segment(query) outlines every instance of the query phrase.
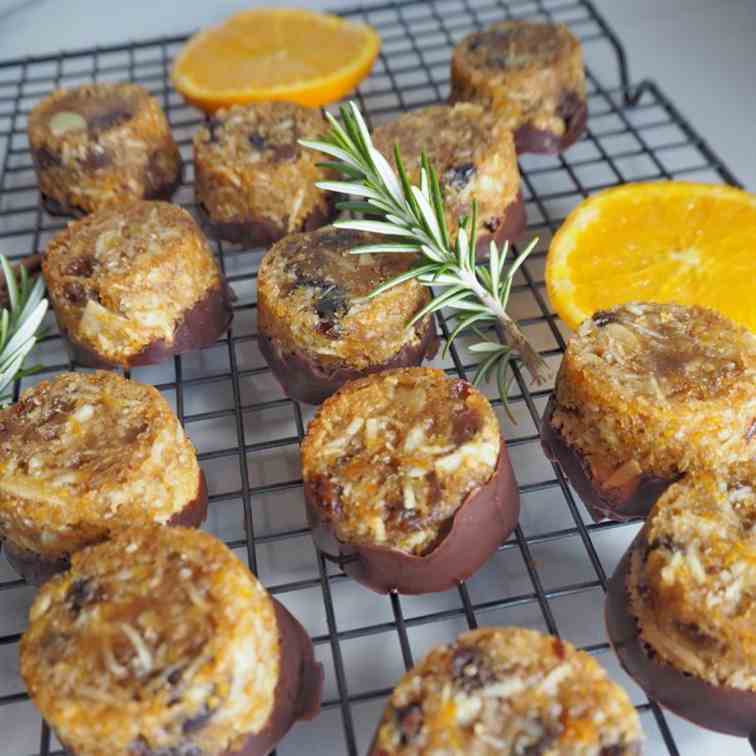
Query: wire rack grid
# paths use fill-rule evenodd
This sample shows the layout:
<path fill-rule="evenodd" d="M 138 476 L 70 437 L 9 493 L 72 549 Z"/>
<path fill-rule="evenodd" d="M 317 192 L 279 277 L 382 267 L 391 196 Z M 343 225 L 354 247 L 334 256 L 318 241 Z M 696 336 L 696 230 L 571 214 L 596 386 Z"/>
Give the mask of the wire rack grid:
<path fill-rule="evenodd" d="M 298 725 L 279 747 L 278 754 L 364 754 L 388 692 L 401 674 L 434 645 L 481 624 L 518 624 L 558 634 L 595 655 L 630 692 L 641 714 L 650 754 L 737 752 L 740 741 L 709 735 L 659 710 L 620 670 L 606 642 L 603 626 L 603 598 L 607 576 L 636 531 L 637 524 L 592 523 L 562 474 L 541 455 L 538 433 L 539 420 L 552 386 L 531 388 L 516 364 L 510 406 L 518 421 L 514 426 L 500 408 L 495 385 L 485 387 L 499 414 L 520 485 L 524 511 L 515 533 L 477 575 L 451 592 L 421 597 L 377 596 L 355 584 L 316 551 L 309 534 L 302 504 L 298 446 L 313 411 L 286 398 L 274 381 L 256 346 L 255 277 L 262 251 L 218 243 L 218 260 L 239 297 L 229 334 L 212 347 L 159 366 L 131 371 L 132 378 L 155 384 L 171 402 L 193 440 L 209 482 L 211 505 L 207 528 L 226 541 L 307 628 L 327 673 L 322 712 L 314 722 Z M 372 74 L 358 89 L 356 98 L 372 126 L 403 111 L 447 99 L 451 48 L 468 32 L 504 17 L 554 20 L 568 24 L 581 41 L 586 55 L 590 118 L 586 136 L 561 157 L 523 156 L 521 170 L 531 234 L 541 237 L 537 250 L 523 267 L 512 293 L 512 311 L 555 372 L 565 345 L 566 333 L 544 296 L 543 265 L 549 239 L 574 204 L 595 191 L 628 181 L 684 178 L 738 184 L 733 175 L 653 81 L 631 87 L 623 47 L 590 0 L 413 0 L 345 10 L 342 15 L 374 25 L 382 36 L 383 48 Z M 0 63 L 0 250 L 15 260 L 39 252 L 65 223 L 46 214 L 40 205 L 25 133 L 26 117 L 34 103 L 55 88 L 93 81 L 137 81 L 161 99 L 185 160 L 184 182 L 175 200 L 193 210 L 191 139 L 203 116 L 185 104 L 168 83 L 171 60 L 187 37 L 179 36 Z M 29 702 L 17 669 L 18 644 L 33 593 L 0 557 L 0 751 L 9 756 L 60 752 L 60 746 Z M 71 368 L 52 320 L 51 332 L 35 350 L 42 372 L 15 386 L 15 393 L 52 374 Z M 434 364 L 463 377 L 474 368 L 465 349 L 451 348 L 448 359 L 435 358 Z"/>

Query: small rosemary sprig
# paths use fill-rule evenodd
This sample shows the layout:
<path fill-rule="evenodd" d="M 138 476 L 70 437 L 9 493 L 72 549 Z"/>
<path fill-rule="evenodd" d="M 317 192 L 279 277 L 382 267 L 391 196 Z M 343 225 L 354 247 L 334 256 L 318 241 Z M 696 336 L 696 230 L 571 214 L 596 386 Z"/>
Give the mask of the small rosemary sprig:
<path fill-rule="evenodd" d="M 482 340 L 470 346 L 470 350 L 483 356 L 472 381 L 477 384 L 495 374 L 502 400 L 506 402 L 507 387 L 506 370 L 510 357 L 516 355 L 520 358 L 535 382 L 542 383 L 547 372 L 547 365 L 506 311 L 514 275 L 538 241 L 534 238 L 510 266 L 505 265 L 509 247 L 506 242 L 500 250 L 492 241 L 488 264 L 476 264 L 477 206 L 473 200 L 471 216 L 461 220 L 457 240 L 451 240 L 444 214 L 444 200 L 437 175 L 426 154 L 422 153 L 420 187 L 411 185 L 397 145 L 395 155 L 398 177 L 386 159 L 373 145 L 365 123 L 356 105 L 351 101 L 341 112 L 341 122 L 326 112 L 332 128 L 322 141 L 301 140 L 302 145 L 337 159 L 323 164 L 341 173 L 345 180 L 318 182 L 320 188 L 360 198 L 337 203 L 339 208 L 358 212 L 377 219 L 352 219 L 335 222 L 337 227 L 371 232 L 398 239 L 355 248 L 353 254 L 406 253 L 417 255 L 418 262 L 406 272 L 386 282 L 371 293 L 372 297 L 404 281 L 415 279 L 427 286 L 440 286 L 446 289 L 417 314 L 410 325 L 429 314 L 448 307 L 454 311 L 455 326 L 449 336 L 446 347 L 466 328 L 472 328 Z M 495 325 L 500 340 L 487 339 L 479 330 L 482 325 Z"/>
<path fill-rule="evenodd" d="M 12 395 L 3 393 L 14 381 L 35 372 L 34 368 L 23 370 L 24 360 L 39 338 L 39 330 L 48 308 L 48 300 L 44 298 L 45 286 L 41 275 L 32 280 L 23 264 L 18 266 L 17 275 L 5 257 L 0 254 L 0 265 L 4 279 L 4 287 L 0 282 L 0 293 L 9 305 L 0 312 L 0 407 L 8 405 Z"/>

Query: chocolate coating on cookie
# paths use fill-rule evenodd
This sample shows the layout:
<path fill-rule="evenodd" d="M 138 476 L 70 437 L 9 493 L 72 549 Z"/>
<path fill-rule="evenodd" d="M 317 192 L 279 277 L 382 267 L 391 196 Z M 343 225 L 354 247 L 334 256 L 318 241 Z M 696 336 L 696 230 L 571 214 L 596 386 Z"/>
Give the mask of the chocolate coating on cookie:
<path fill-rule="evenodd" d="M 542 423 L 542 442 L 547 455 L 559 462 L 595 519 L 645 516 L 656 499 L 673 482 L 691 471 L 732 470 L 753 460 L 753 441 L 748 431 L 756 412 L 756 335 L 710 310 L 697 307 L 655 304 L 630 304 L 597 313 L 583 324 L 569 343 L 557 378 L 555 392 Z"/>
<path fill-rule="evenodd" d="M 549 400 L 541 422 L 541 443 L 545 454 L 550 460 L 559 464 L 564 474 L 577 492 L 594 521 L 598 522 L 606 518 L 616 521 L 623 521 L 646 516 L 656 501 L 673 482 L 678 479 L 679 475 L 667 478 L 637 472 L 632 465 L 632 473 L 613 486 L 601 486 L 594 478 L 588 457 L 575 446 L 570 445 L 554 426 L 553 420 L 556 403 L 554 395 Z"/>
<path fill-rule="evenodd" d="M 268 102 L 235 107 L 217 112 L 205 127 L 201 128 L 194 137 L 195 194 L 210 233 L 219 238 L 248 245 L 271 244 L 289 233 L 316 229 L 328 222 L 334 212 L 331 197 L 314 185 L 327 177 L 326 171 L 316 165 L 323 157 L 298 145 L 298 139 L 319 139 L 328 128 L 320 111 L 285 102 Z"/>
<path fill-rule="evenodd" d="M 495 415 L 485 397 L 464 381 L 448 379 L 442 370 L 407 368 L 376 374 L 348 384 L 323 404 L 309 428 L 302 446 L 303 472 L 308 513 L 316 542 L 327 553 L 344 559 L 344 571 L 375 590 L 417 593 L 445 590 L 473 573 L 507 537 L 516 524 L 519 506 L 516 484 Z"/>
<path fill-rule="evenodd" d="M 753 736 L 756 731 L 756 660 L 753 643 L 754 607 L 752 542 L 756 510 L 755 477 L 725 481 L 708 474 L 694 475 L 670 488 L 655 506 L 645 526 L 626 553 L 609 582 L 606 610 L 608 635 L 623 666 L 648 695 L 681 716 L 710 729 L 743 737 Z"/>
<path fill-rule="evenodd" d="M 415 280 L 407 281 L 373 298 L 368 298 L 377 286 L 403 272 L 413 263 L 411 256 L 384 254 L 352 256 L 351 249 L 377 241 L 374 236 L 328 227 L 314 232 L 290 235 L 276 244 L 263 258 L 257 280 L 259 345 L 280 383 L 291 397 L 310 402 L 320 401 L 348 380 L 391 366 L 418 364 L 427 355 L 435 352 L 436 341 L 432 318 L 428 316 L 413 327 L 407 326 L 414 316 L 429 300 L 429 292 Z"/>
<path fill-rule="evenodd" d="M 322 672 L 314 660 L 311 642 L 295 619 L 271 597 L 235 556 L 219 541 L 208 534 L 182 528 L 137 528 L 121 532 L 111 541 L 75 554 L 70 571 L 45 584 L 31 608 L 29 626 L 21 643 L 21 671 L 33 700 L 69 751 L 78 756 L 102 756 L 110 754 L 206 753 L 211 754 L 242 753 L 248 756 L 264 756 L 297 719 L 317 713 Z"/>
<path fill-rule="evenodd" d="M 39 187 L 45 204 L 51 213 L 78 216 L 128 200 L 169 198 L 181 180 L 181 161 L 178 149 L 160 105 L 143 87 L 133 84 L 90 84 L 67 90 L 58 90 L 35 106 L 29 117 L 27 131 Z"/>
<path fill-rule="evenodd" d="M 524 231 L 526 220 L 520 192 L 520 179 L 512 134 L 497 117 L 474 104 L 460 103 L 454 106 L 436 105 L 405 113 L 374 130 L 373 139 L 375 147 L 394 164 L 394 149 L 397 144 L 410 181 L 417 186 L 420 182 L 420 155 L 424 150 L 438 175 L 444 195 L 447 224 L 452 236 L 456 235 L 460 219 L 471 214 L 473 197 L 478 203 L 478 249 L 481 255 L 486 255 L 492 238 L 501 244 L 505 240 L 515 241 Z"/>
<path fill-rule="evenodd" d="M 43 262 L 43 272 L 59 326 L 67 338 L 73 358 L 82 364 L 99 367 L 155 364 L 177 354 L 213 344 L 227 327 L 231 319 L 230 292 L 221 275 L 209 245 L 189 213 L 173 205 L 157 202 L 134 202 L 119 207 L 106 209 L 71 224 L 51 241 Z"/>
<path fill-rule="evenodd" d="M 0 412 L 0 529 L 9 561 L 28 581 L 38 583 L 66 567 L 70 555 L 88 545 L 101 541 L 120 528 L 147 523 L 198 525 L 206 518 L 207 490 L 193 447 L 163 396 L 154 388 L 106 372 L 89 373 L 63 373 L 24 392 L 18 403 Z"/>
<path fill-rule="evenodd" d="M 554 153 L 566 149 L 580 136 L 586 126 L 587 114 L 585 77 L 580 44 L 564 25 L 528 22 L 519 20 L 498 22 L 483 30 L 469 34 L 454 49 L 451 68 L 451 102 L 471 101 L 493 111 L 506 127 L 513 131 L 517 151 Z"/>
<path fill-rule="evenodd" d="M 641 752 L 642 734 L 637 714 L 625 692 L 614 682 L 591 656 L 554 637 L 521 628 L 485 628 L 460 635 L 455 642 L 436 648 L 403 677 L 392 693 L 368 756 L 412 756 L 434 752 L 458 756 L 518 756 L 523 753 L 549 756 L 635 756 Z"/>

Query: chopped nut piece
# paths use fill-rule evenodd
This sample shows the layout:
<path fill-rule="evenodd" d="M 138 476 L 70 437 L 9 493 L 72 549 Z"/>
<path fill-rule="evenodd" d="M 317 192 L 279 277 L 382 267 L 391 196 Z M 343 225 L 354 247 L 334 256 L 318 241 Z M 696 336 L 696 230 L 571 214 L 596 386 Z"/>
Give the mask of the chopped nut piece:
<path fill-rule="evenodd" d="M 83 116 L 77 113 L 68 111 L 59 111 L 50 118 L 49 127 L 52 132 L 55 136 L 60 136 L 69 131 L 82 130 L 87 128 L 87 121 Z"/>

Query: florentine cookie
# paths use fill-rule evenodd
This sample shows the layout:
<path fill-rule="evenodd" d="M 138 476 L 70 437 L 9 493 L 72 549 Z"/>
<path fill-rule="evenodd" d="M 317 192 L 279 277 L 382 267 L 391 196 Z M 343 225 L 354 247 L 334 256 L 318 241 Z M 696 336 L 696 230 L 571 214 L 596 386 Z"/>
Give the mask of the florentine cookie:
<path fill-rule="evenodd" d="M 63 373 L 24 392 L 18 403 L 0 412 L 0 531 L 8 559 L 30 582 L 40 582 L 66 566 L 71 554 L 90 544 L 101 541 L 117 529 L 141 523 L 198 525 L 206 518 L 207 490 L 194 448 L 165 399 L 155 388 L 106 372 L 82 373 Z"/>
<path fill-rule="evenodd" d="M 181 528 L 136 528 L 119 533 L 113 540 L 75 554 L 70 571 L 49 581 L 37 595 L 30 612 L 30 622 L 21 642 L 21 671 L 31 697 L 68 751 L 75 756 L 158 756 L 164 754 L 188 754 L 265 756 L 298 718 L 310 718 L 318 712 L 322 670 L 314 660 L 311 641 L 297 621 L 265 589 L 224 544 L 207 533 Z"/>
<path fill-rule="evenodd" d="M 378 241 L 376 237 L 351 231 L 328 227 L 314 232 L 291 235 L 274 245 L 262 260 L 257 279 L 258 342 L 261 351 L 288 395 L 309 403 L 319 403 L 347 381 L 390 367 L 416 365 L 435 352 L 437 340 L 432 316 L 427 316 L 411 327 L 409 322 L 430 300 L 428 289 L 413 279 L 396 286 L 373 298 L 368 298 L 377 286 L 406 271 L 413 262 L 412 256 L 397 254 L 350 255 L 353 248 Z"/>
<path fill-rule="evenodd" d="M 594 517 L 620 519 L 647 514 L 656 499 L 670 483 L 687 473 L 699 470 L 728 471 L 755 459 L 756 435 L 752 430 L 756 413 L 756 335 L 710 309 L 678 305 L 633 303 L 598 312 L 584 322 L 569 343 L 556 380 L 555 392 L 542 421 L 542 438 L 545 452 L 560 464 Z"/>
<path fill-rule="evenodd" d="M 70 224 L 50 242 L 43 261 L 43 273 L 59 326 L 66 337 L 73 359 L 79 363 L 96 367 L 145 365 L 160 362 L 173 355 L 211 345 L 226 329 L 232 317 L 230 294 L 206 239 L 189 213 L 169 203 L 141 201 L 105 209 Z"/>
<path fill-rule="evenodd" d="M 651 697 L 686 719 L 710 729 L 744 737 L 751 736 L 756 718 L 756 648 L 753 630 L 756 620 L 756 568 L 754 560 L 754 541 L 756 517 L 756 470 L 752 467 L 749 474 L 725 479 L 709 472 L 695 473 L 670 487 L 654 506 L 645 525 L 621 561 L 608 585 L 606 616 L 609 637 L 624 668 Z"/>
<path fill-rule="evenodd" d="M 315 183 L 327 177 L 326 171 L 318 166 L 324 157 L 297 144 L 299 139 L 315 139 L 321 137 L 328 127 L 319 110 L 282 102 L 268 102 L 235 107 L 217 112 L 207 125 L 198 131 L 194 139 L 195 193 L 210 232 L 219 238 L 250 245 L 274 242 L 289 233 L 315 229 L 328 222 L 333 210 L 331 198 L 328 193 L 315 187 Z"/>
<path fill-rule="evenodd" d="M 519 20 L 497 22 L 484 30 L 468 34 L 454 49 L 451 66 L 451 102 L 468 101 L 477 103 L 494 112 L 506 127 L 514 131 L 515 146 L 518 152 L 554 153 L 567 149 L 584 131 L 587 118 L 585 75 L 580 44 L 564 25 L 528 22 Z"/>
<path fill-rule="evenodd" d="M 50 213 L 78 215 L 133 199 L 169 199 L 180 181 L 181 161 L 178 149 L 160 105 L 141 85 L 125 84 L 88 84 L 69 90 L 58 90 L 37 104 L 29 115 L 27 132 L 40 190 L 47 209 Z"/>
<path fill-rule="evenodd" d="M 456 236 L 460 219 L 471 214 L 473 197 L 478 205 L 477 248 L 479 255 L 487 255 L 492 240 L 500 245 L 506 240 L 515 241 L 526 228 L 526 213 L 520 189 L 520 176 L 511 132 L 497 117 L 475 104 L 460 103 L 454 106 L 435 105 L 406 113 L 374 130 L 373 139 L 375 147 L 394 163 L 394 146 L 398 145 L 410 181 L 419 187 L 421 174 L 420 155 L 425 152 L 438 176 L 444 194 L 446 222 L 452 237 Z"/>
<path fill-rule="evenodd" d="M 450 379 L 442 369 L 404 368 L 377 373 L 345 385 L 322 405 L 309 427 L 301 448 L 305 492 L 314 538 L 323 550 L 336 556 L 357 555 L 345 565 L 346 572 L 375 590 L 414 593 L 444 590 L 472 574 L 501 545 L 516 524 L 520 504 L 510 463 L 494 412 L 486 397 L 465 381 Z"/>
<path fill-rule="evenodd" d="M 391 695 L 369 756 L 444 754 L 450 756 L 520 756 L 533 753 L 542 756 L 636 756 L 640 754 L 642 735 L 638 716 L 626 693 L 614 682 L 591 656 L 558 639 L 522 628 L 485 628 L 460 635 L 454 643 L 436 648 L 402 678 Z"/>

